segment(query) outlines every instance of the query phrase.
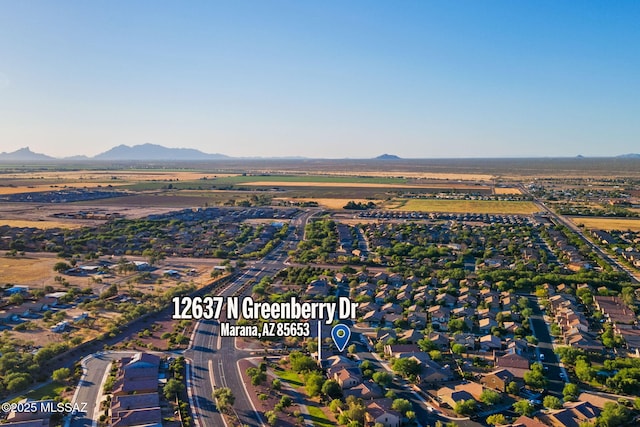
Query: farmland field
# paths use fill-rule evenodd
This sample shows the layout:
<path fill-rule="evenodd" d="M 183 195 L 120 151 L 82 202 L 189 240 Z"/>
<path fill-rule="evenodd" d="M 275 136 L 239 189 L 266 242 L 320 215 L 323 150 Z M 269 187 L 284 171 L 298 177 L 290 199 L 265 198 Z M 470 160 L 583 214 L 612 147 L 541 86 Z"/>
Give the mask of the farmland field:
<path fill-rule="evenodd" d="M 532 202 L 510 201 L 478 200 L 451 200 L 429 199 L 394 199 L 388 204 L 388 208 L 406 211 L 433 212 L 495 214 L 521 214 L 528 215 L 540 210 Z"/>
<path fill-rule="evenodd" d="M 52 284 L 54 275 L 53 267 L 56 262 L 61 261 L 55 257 L 21 257 L 15 258 L 2 256 L 0 259 L 0 276 L 4 283 L 8 283 L 22 285 L 30 285 L 37 284 L 42 287 L 45 284 Z"/>
<path fill-rule="evenodd" d="M 70 229 L 79 228 L 85 225 L 77 222 L 70 222 L 51 220 L 29 220 L 7 219 L 0 219 L 0 226 L 6 225 L 12 227 L 29 227 L 41 229 L 49 229 L 53 228 Z"/>
<path fill-rule="evenodd" d="M 640 219 L 636 218 L 610 218 L 588 217 L 571 217 L 571 221 L 578 225 L 583 225 L 588 229 L 613 230 L 628 231 L 626 230 L 636 231 L 640 231 Z"/>
<path fill-rule="evenodd" d="M 512 187 L 495 187 L 495 191 L 494 189 L 495 194 L 500 195 L 521 194 L 523 193 L 518 188 Z"/>
<path fill-rule="evenodd" d="M 381 202 L 380 200 L 376 200 L 355 198 L 298 198 L 294 199 L 278 199 L 281 200 L 285 200 L 295 202 L 317 202 L 319 206 L 330 209 L 340 210 L 350 201 L 358 203 L 365 203 L 372 202 L 377 204 Z"/>
<path fill-rule="evenodd" d="M 25 185 L 4 185 L 0 186 L 0 195 L 6 195 L 37 192 L 58 191 L 68 189 L 72 189 L 89 188 L 93 189 L 98 188 L 109 188 L 108 186 L 114 187 L 122 185 L 122 183 L 100 182 L 84 182 L 82 183 L 71 183 L 49 184 Z"/>

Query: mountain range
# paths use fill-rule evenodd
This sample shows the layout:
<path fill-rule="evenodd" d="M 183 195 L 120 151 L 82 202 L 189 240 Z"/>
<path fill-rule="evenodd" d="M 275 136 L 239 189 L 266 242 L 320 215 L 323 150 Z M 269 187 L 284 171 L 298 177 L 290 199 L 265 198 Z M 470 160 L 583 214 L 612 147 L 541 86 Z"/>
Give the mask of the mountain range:
<path fill-rule="evenodd" d="M 88 161 L 92 160 L 101 161 L 202 161 L 213 160 L 232 159 L 234 158 L 220 153 L 211 154 L 205 153 L 197 149 L 185 148 L 170 148 L 155 144 L 146 143 L 144 144 L 131 146 L 123 145 L 119 145 L 92 157 L 81 155 L 62 158 L 57 158 L 31 151 L 29 147 L 25 147 L 12 152 L 0 152 L 0 161 L 69 161 Z M 392 154 L 384 154 L 374 158 L 377 160 L 401 160 L 401 158 Z M 640 154 L 636 153 L 631 153 L 616 156 L 616 158 L 636 159 L 640 159 Z M 303 157 L 285 157 L 288 159 L 306 159 Z"/>
<path fill-rule="evenodd" d="M 144 144 L 131 146 L 123 145 L 119 145 L 92 157 L 81 155 L 62 158 L 57 158 L 31 151 L 29 147 L 22 148 L 13 152 L 4 152 L 0 153 L 0 161 L 35 161 L 58 160 L 69 160 L 78 161 L 87 160 L 110 161 L 165 161 L 169 160 L 180 161 L 196 161 L 226 159 L 231 157 L 221 154 L 211 154 L 205 153 L 199 150 L 186 148 L 169 148 L 155 144 L 146 143 Z"/>

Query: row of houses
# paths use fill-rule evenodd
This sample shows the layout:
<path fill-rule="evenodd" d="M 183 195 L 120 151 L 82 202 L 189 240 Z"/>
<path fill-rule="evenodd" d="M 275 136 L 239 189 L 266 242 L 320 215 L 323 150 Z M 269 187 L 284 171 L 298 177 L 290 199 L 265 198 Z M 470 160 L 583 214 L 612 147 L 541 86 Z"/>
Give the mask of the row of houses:
<path fill-rule="evenodd" d="M 162 415 L 158 390 L 158 376 L 160 364 L 160 358 L 156 355 L 140 352 L 131 357 L 123 357 L 118 362 L 118 371 L 112 392 L 112 397 L 110 406 L 111 422 L 111 427 L 126 427 L 144 425 L 148 427 L 162 427 Z"/>
<path fill-rule="evenodd" d="M 579 309 L 575 297 L 568 294 L 563 293 L 549 297 L 550 311 L 554 318 L 554 322 L 560 327 L 561 334 L 560 339 L 564 345 L 575 347 L 591 352 L 600 352 L 605 349 L 601 342 L 596 339 L 596 334 L 591 331 L 589 321 L 582 310 Z M 578 285 L 579 289 L 588 285 Z"/>
<path fill-rule="evenodd" d="M 616 296 L 594 296 L 594 307 L 601 312 L 606 320 L 613 325 L 613 331 L 623 338 L 629 351 L 640 358 L 640 329 L 638 326 L 637 317 L 632 309 L 630 309 L 622 299 Z"/>

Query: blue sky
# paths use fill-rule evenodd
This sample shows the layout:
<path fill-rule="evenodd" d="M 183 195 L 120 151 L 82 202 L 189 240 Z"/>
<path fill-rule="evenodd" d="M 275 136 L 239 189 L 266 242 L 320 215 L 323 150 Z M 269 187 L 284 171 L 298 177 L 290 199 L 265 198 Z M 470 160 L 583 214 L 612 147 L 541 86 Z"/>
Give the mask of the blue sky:
<path fill-rule="evenodd" d="M 0 152 L 26 147 L 54 156 L 93 155 L 120 144 L 156 143 L 171 147 L 186 147 L 238 156 L 372 157 L 386 152 L 413 158 L 452 157 L 605 156 L 640 151 L 640 2 L 634 1 L 302 1 L 24 1 L 0 2 Z"/>

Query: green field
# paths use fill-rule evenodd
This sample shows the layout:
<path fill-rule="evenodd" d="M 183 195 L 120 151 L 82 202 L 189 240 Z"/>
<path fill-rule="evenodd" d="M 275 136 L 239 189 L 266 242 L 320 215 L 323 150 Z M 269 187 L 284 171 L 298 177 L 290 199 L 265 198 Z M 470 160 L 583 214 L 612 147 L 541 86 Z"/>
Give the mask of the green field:
<path fill-rule="evenodd" d="M 344 176 L 316 175 L 248 175 L 226 176 L 206 179 L 183 181 L 170 181 L 171 176 L 167 174 L 167 180 L 159 181 L 149 181 L 133 183 L 121 186 L 118 188 L 136 191 L 156 190 L 166 188 L 170 183 L 173 189 L 203 189 L 220 188 L 234 186 L 241 186 L 246 183 L 263 182 L 287 183 L 332 184 L 354 184 L 355 188 L 359 184 L 395 185 L 408 183 L 406 179 L 402 178 L 370 177 Z"/>
<path fill-rule="evenodd" d="M 312 423 L 316 427 L 331 427 L 336 425 L 330 421 L 322 411 L 320 408 L 313 406 L 307 406 Z"/>
<path fill-rule="evenodd" d="M 236 176 L 216 178 L 209 181 L 219 185 L 240 185 L 244 183 L 259 182 L 289 182 L 318 183 L 334 183 L 375 184 L 404 184 L 408 181 L 403 178 L 369 177 L 345 176 L 317 175 L 249 175 L 245 176 Z"/>
<path fill-rule="evenodd" d="M 531 214 L 539 210 L 536 205 L 530 202 L 522 201 L 506 201 L 484 200 L 451 200 L 429 199 L 395 199 L 388 203 L 387 208 L 405 211 L 432 212 L 455 213 L 501 214 Z"/>
<path fill-rule="evenodd" d="M 40 400 L 48 398 L 54 398 L 58 396 L 65 390 L 66 386 L 56 382 L 50 382 L 40 387 L 35 388 L 27 392 L 24 396 L 15 399 L 13 400 L 18 401 L 24 398 L 28 398 L 32 400 Z"/>
<path fill-rule="evenodd" d="M 286 371 L 280 369 L 276 369 L 275 371 L 278 376 L 284 381 L 295 387 L 300 387 L 304 385 L 300 379 L 300 377 L 297 373 L 288 370 Z"/>

